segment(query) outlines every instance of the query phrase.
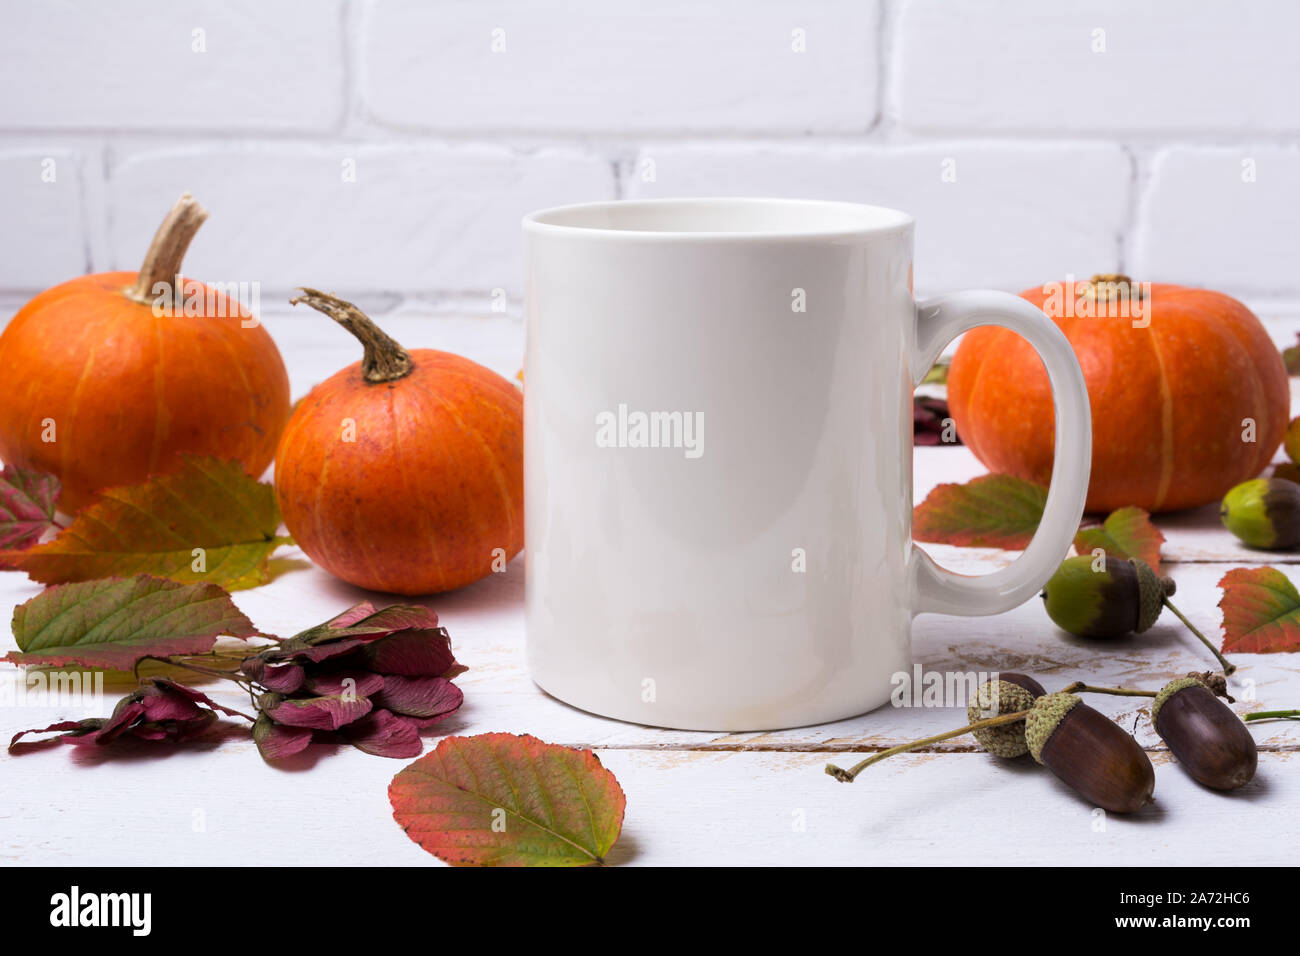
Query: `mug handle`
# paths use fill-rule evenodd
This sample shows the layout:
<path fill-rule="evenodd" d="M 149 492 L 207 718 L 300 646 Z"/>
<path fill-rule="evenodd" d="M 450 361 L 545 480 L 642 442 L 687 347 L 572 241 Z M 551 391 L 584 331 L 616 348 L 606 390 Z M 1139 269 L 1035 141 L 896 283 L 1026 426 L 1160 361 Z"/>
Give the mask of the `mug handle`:
<path fill-rule="evenodd" d="M 1091 463 L 1091 423 L 1089 402 L 1082 371 L 1065 335 L 1040 309 L 1017 295 L 995 291 L 970 291 L 938 296 L 916 304 L 915 347 L 911 372 L 914 385 L 918 385 L 949 342 L 961 333 L 982 325 L 996 325 L 1018 333 L 1035 348 L 1047 369 L 1055 406 L 1055 450 L 1053 471 L 1043 516 L 1033 537 L 1022 555 L 1005 568 L 980 576 L 961 575 L 942 568 L 919 547 L 912 547 L 913 614 L 929 612 L 973 616 L 997 614 L 1018 606 L 1040 590 L 1063 560 L 1074 538 L 1084 509 Z"/>

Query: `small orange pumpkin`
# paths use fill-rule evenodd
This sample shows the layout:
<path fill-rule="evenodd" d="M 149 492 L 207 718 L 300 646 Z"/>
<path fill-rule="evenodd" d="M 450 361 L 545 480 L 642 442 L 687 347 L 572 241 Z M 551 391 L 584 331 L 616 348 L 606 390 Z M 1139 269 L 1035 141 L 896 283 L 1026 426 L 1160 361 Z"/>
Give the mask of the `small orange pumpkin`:
<path fill-rule="evenodd" d="M 499 569 L 523 547 L 523 420 L 521 391 L 503 377 L 461 356 L 426 348 L 407 352 L 350 303 L 311 289 L 292 302 L 304 302 L 335 319 L 364 344 L 364 359 L 317 385 L 296 408 L 283 435 L 276 457 L 275 484 L 283 519 L 297 543 L 314 562 L 341 579 L 364 588 L 407 595 L 429 594 L 458 588 Z"/>
<path fill-rule="evenodd" d="M 169 470 L 181 452 L 239 460 L 251 474 L 260 475 L 269 464 L 290 410 L 287 372 L 273 340 L 242 306 L 216 289 L 185 279 L 176 290 L 182 257 L 207 213 L 187 192 L 160 226 L 139 273 L 115 272 L 79 277 L 47 290 L 26 303 L 0 335 L 0 458 L 6 463 L 52 473 L 62 481 L 61 508 L 72 512 L 87 503 L 98 489 L 143 481 L 152 472 Z"/>
<path fill-rule="evenodd" d="M 1084 372 L 1092 412 L 1093 454 L 1087 509 L 1101 513 L 1131 504 L 1157 513 L 1217 502 L 1232 486 L 1263 471 L 1281 442 L 1289 416 L 1289 378 L 1277 348 L 1255 315 L 1239 301 L 1218 292 L 1169 284 L 1139 284 L 1123 276 L 1096 276 L 1089 282 L 1051 283 L 1021 294 L 1051 316 L 1068 338 Z M 982 327 L 965 334 L 953 359 L 948 378 L 949 407 L 962 440 L 988 469 L 1047 484 L 1053 461 L 1054 417 L 1050 386 L 1041 362 L 1026 341 L 1004 328 Z"/>

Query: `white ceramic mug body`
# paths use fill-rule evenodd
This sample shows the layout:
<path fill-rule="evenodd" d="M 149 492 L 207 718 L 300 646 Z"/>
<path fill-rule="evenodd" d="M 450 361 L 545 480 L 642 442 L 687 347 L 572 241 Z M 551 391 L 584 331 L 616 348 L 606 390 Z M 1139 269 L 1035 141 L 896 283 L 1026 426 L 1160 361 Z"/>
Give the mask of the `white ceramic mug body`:
<path fill-rule="evenodd" d="M 772 200 L 664 200 L 597 204 L 544 211 L 527 217 L 527 332 L 525 384 L 526 604 L 528 653 L 533 679 L 550 694 L 590 712 L 658 726 L 725 731 L 771 729 L 831 721 L 864 712 L 888 700 L 892 675 L 910 666 L 910 620 L 921 609 L 990 613 L 1023 601 L 1043 580 L 1010 581 L 973 595 L 913 549 L 911 538 L 912 387 L 937 352 L 911 296 L 912 220 L 901 212 L 851 204 Z M 1057 501 L 1055 510 L 1082 512 L 1079 503 Z"/>

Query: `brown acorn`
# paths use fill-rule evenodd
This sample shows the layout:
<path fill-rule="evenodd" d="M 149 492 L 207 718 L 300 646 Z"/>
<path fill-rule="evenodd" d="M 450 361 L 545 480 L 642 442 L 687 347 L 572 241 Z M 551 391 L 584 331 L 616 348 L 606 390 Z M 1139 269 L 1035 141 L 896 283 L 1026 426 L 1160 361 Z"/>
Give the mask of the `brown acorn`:
<path fill-rule="evenodd" d="M 1040 683 L 1031 676 L 1016 672 L 999 672 L 998 677 L 1002 680 L 1016 685 L 1028 691 L 1035 699 L 1045 695 L 1046 691 Z"/>
<path fill-rule="evenodd" d="M 1137 811 L 1152 800 L 1155 780 L 1153 767 L 1147 755 L 1132 737 L 1111 720 L 1072 694 L 1059 692 L 1038 698 L 1026 720 L 1026 739 L 1030 754 L 1089 802 L 1110 812 L 1127 813 Z"/>
<path fill-rule="evenodd" d="M 1163 687 L 1152 704 L 1151 717 L 1153 726 L 1189 775 L 1204 786 L 1221 791 L 1237 789 L 1252 780 L 1257 767 L 1257 747 L 1244 722 L 1198 676 L 1189 676 L 1172 681 Z"/>

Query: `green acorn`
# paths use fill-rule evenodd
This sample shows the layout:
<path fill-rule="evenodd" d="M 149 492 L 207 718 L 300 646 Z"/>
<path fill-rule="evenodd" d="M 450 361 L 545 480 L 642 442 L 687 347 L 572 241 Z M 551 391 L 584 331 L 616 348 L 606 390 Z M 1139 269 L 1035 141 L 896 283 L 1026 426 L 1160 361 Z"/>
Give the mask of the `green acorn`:
<path fill-rule="evenodd" d="M 1175 584 L 1170 578 L 1157 576 L 1149 565 L 1139 559 L 1123 560 L 1106 556 L 1102 569 L 1094 569 L 1095 560 L 1090 554 L 1066 559 L 1048 582 L 1042 594 L 1048 614 L 1063 630 L 1080 637 L 1097 638 L 1116 638 L 1133 632 L 1142 633 L 1149 629 L 1161 613 L 1166 597 L 1175 593 Z"/>
<path fill-rule="evenodd" d="M 1025 735 L 1028 748 L 1035 761 L 1048 767 L 1056 776 L 1095 806 L 1117 813 L 1134 812 L 1151 801 L 1154 789 L 1154 771 L 1149 758 L 1135 740 L 1112 720 L 1070 693 L 1058 692 L 1037 699 L 1025 722 Z"/>
<path fill-rule="evenodd" d="M 1248 546 L 1263 549 L 1293 549 L 1300 545 L 1300 485 L 1281 478 L 1248 480 L 1232 488 L 1222 500 L 1220 514 L 1224 526 Z"/>
<path fill-rule="evenodd" d="M 1099 639 L 1118 638 L 1130 633 L 1143 633 L 1153 625 L 1165 606 L 1174 612 L 1218 659 L 1227 675 L 1236 670 L 1214 646 L 1169 600 L 1177 588 L 1172 579 L 1159 575 L 1145 562 L 1137 558 L 1125 560 L 1105 556 L 1100 568 L 1092 555 L 1081 555 L 1066 559 L 1045 586 L 1042 596 L 1049 617 L 1063 630 L 1080 637 Z"/>
<path fill-rule="evenodd" d="M 973 725 L 990 717 L 1029 710 L 1039 695 L 1007 678 L 1023 676 L 1007 674 L 1001 679 L 982 683 L 969 702 L 967 712 L 968 722 Z M 1024 720 L 1007 724 L 977 729 L 972 732 L 977 742 L 989 753 L 1006 758 L 1016 758 L 1028 752 Z"/>
<path fill-rule="evenodd" d="M 1189 775 L 1204 786 L 1224 791 L 1240 788 L 1253 779 L 1257 765 L 1257 747 L 1244 722 L 1217 697 L 1226 695 L 1226 688 L 1220 692 L 1212 675 L 1190 675 L 1167 683 L 1154 699 L 1151 709 L 1151 723 Z"/>

